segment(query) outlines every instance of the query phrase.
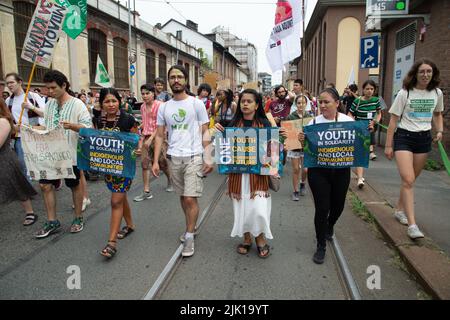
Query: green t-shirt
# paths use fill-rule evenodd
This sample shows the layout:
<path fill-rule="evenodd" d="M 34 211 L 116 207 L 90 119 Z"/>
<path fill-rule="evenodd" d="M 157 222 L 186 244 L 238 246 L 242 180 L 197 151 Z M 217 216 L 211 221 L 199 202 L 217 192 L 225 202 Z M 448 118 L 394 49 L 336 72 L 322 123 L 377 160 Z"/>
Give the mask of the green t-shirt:
<path fill-rule="evenodd" d="M 364 100 L 360 97 L 354 100 L 350 109 L 350 111 L 356 120 L 370 120 L 375 118 L 378 111 L 382 110 L 381 109 L 380 101 L 378 97 L 372 97 L 368 100 Z"/>

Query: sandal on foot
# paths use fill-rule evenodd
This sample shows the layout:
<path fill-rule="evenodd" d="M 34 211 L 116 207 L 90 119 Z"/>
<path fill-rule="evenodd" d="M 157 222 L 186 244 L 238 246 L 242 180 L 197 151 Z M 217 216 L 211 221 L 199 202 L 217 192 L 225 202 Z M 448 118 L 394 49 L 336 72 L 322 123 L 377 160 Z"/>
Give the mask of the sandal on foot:
<path fill-rule="evenodd" d="M 124 226 L 121 231 L 118 232 L 117 237 L 119 239 L 123 239 L 128 236 L 128 235 L 134 231 L 134 228 L 128 227 L 129 226 Z"/>
<path fill-rule="evenodd" d="M 114 240 L 110 240 L 103 250 L 99 253 L 109 259 L 113 257 L 116 253 L 117 251 L 116 247 L 111 245 L 110 243 L 116 243 L 116 241 Z"/>
<path fill-rule="evenodd" d="M 252 243 L 242 243 L 237 246 L 237 252 L 240 254 L 244 255 L 248 253 L 252 245 Z"/>
<path fill-rule="evenodd" d="M 33 224 L 37 221 L 38 217 L 36 214 L 32 213 L 27 213 L 25 218 L 23 222 L 24 227 L 25 226 L 29 226 Z"/>
<path fill-rule="evenodd" d="M 270 247 L 267 243 L 263 246 L 257 246 L 258 254 L 259 257 L 262 258 L 267 258 L 269 255 L 270 251 Z M 266 251 L 266 253 L 265 254 L 261 253 L 263 252 Z"/>

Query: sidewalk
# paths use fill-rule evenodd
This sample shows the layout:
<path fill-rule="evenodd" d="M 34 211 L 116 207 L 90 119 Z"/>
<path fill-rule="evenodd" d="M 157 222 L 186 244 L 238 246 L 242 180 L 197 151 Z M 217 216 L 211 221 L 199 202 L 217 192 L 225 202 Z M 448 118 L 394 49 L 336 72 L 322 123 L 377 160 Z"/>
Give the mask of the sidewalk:
<path fill-rule="evenodd" d="M 416 182 L 415 187 L 415 206 L 417 223 L 425 235 L 425 239 L 414 241 L 409 238 L 406 233 L 406 226 L 402 226 L 393 218 L 392 214 L 399 194 L 400 180 L 395 161 L 389 161 L 384 157 L 383 149 L 379 148 L 376 151 L 378 157 L 376 161 L 370 161 L 368 170 L 364 173 L 366 184 L 363 190 L 359 190 L 356 184 L 356 179 L 352 179 L 350 188 L 365 205 L 373 216 L 380 230 L 398 251 L 412 273 L 416 276 L 418 280 L 434 298 L 443 299 L 450 299 L 450 220 L 447 215 L 450 205 L 450 200 L 448 196 L 450 189 L 450 177 L 443 171 L 435 172 L 423 171 Z"/>

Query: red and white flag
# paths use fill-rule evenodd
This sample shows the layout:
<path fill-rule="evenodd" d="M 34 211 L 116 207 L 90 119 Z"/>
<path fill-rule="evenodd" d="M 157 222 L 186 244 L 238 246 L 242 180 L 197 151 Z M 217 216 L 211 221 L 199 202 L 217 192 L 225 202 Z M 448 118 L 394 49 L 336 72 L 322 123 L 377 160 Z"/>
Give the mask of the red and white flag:
<path fill-rule="evenodd" d="M 275 25 L 272 30 L 266 50 L 266 56 L 273 73 L 274 72 L 281 70 L 285 64 L 301 55 L 301 24 L 302 20 L 301 7 L 301 0 L 278 0 L 275 15 Z"/>

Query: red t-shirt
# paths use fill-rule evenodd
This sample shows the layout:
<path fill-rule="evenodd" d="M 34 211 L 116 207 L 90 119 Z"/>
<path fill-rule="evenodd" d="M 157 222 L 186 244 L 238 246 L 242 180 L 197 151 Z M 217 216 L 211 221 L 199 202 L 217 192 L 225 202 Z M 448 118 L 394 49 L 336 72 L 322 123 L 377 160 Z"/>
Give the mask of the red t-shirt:
<path fill-rule="evenodd" d="M 274 118 L 278 117 L 282 119 L 286 118 L 290 113 L 291 106 L 292 104 L 289 99 L 290 98 L 287 98 L 281 101 L 279 99 L 272 101 L 269 107 L 271 113 Z"/>

